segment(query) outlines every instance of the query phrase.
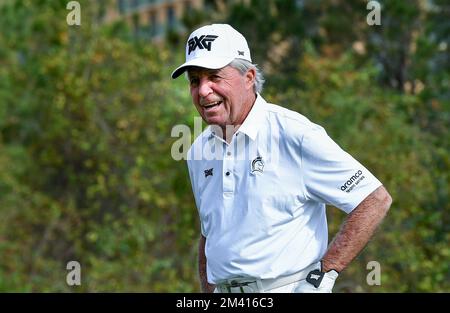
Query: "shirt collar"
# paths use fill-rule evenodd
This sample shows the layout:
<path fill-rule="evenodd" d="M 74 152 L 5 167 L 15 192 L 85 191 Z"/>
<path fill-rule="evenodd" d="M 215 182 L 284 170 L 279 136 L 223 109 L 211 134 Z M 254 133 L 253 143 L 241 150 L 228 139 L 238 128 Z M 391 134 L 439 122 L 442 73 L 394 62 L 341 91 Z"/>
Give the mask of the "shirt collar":
<path fill-rule="evenodd" d="M 266 102 L 259 93 L 258 93 L 254 104 L 246 118 L 243 123 L 238 129 L 237 133 L 243 133 L 253 140 L 255 140 L 259 129 L 263 124 L 263 119 L 265 115 L 265 106 Z"/>
<path fill-rule="evenodd" d="M 243 133 L 253 140 L 255 140 L 259 129 L 263 123 L 262 122 L 265 115 L 265 106 L 266 102 L 258 92 L 256 95 L 256 99 L 249 113 L 243 123 L 238 129 L 236 133 Z M 207 129 L 208 129 L 208 138 L 212 138 L 215 137 L 221 141 L 226 142 L 222 138 L 216 135 L 216 133 L 210 124 Z"/>

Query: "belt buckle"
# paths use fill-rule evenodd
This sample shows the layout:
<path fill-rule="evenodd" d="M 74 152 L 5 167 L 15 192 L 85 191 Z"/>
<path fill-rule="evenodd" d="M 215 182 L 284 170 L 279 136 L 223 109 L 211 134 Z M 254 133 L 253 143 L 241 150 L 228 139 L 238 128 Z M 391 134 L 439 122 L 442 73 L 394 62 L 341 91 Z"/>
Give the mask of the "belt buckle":
<path fill-rule="evenodd" d="M 236 292 L 237 291 L 232 291 L 232 289 L 237 288 L 239 288 L 239 292 L 242 293 L 246 293 L 243 287 L 247 287 L 251 290 L 246 292 L 256 292 L 255 291 L 251 284 L 255 284 L 257 289 L 258 287 L 256 280 L 240 281 L 235 279 L 231 279 L 231 280 L 224 283 L 223 282 L 224 289 L 225 287 L 228 293 Z"/>
<path fill-rule="evenodd" d="M 229 286 L 233 288 L 234 287 L 239 287 L 248 285 L 248 282 L 240 282 L 236 280 L 231 280 L 229 284 Z"/>

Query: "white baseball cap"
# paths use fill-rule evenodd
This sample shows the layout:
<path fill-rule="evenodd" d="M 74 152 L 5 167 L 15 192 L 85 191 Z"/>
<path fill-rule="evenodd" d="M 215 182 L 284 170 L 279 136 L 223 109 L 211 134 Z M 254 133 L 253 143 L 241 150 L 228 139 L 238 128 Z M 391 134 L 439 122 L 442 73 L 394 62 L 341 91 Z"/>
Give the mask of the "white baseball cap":
<path fill-rule="evenodd" d="M 213 24 L 204 26 L 191 33 L 186 45 L 186 62 L 177 68 L 171 75 L 174 80 L 176 78 L 186 71 L 187 67 L 194 66 L 210 69 L 219 69 L 224 67 L 236 58 L 243 59 L 252 62 L 249 48 L 246 40 L 243 35 L 227 24 Z"/>

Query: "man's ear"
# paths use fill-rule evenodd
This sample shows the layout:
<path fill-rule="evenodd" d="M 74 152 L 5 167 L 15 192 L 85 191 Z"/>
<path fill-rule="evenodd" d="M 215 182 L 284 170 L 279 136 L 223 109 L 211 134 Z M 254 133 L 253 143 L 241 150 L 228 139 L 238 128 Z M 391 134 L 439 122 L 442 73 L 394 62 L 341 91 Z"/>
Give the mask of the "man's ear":
<path fill-rule="evenodd" d="M 255 83 L 256 75 L 256 71 L 254 68 L 250 68 L 246 73 L 244 78 L 245 80 L 246 88 L 247 90 L 252 89 Z"/>

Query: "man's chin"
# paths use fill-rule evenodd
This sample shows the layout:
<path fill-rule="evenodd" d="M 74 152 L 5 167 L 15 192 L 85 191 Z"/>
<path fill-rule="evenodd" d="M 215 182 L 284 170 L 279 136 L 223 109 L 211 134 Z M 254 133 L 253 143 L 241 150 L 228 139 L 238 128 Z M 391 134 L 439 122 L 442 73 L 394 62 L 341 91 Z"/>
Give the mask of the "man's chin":
<path fill-rule="evenodd" d="M 205 122 L 209 125 L 219 127 L 225 127 L 221 125 L 225 125 L 224 121 L 220 118 L 210 117 L 212 118 L 204 118 Z"/>

